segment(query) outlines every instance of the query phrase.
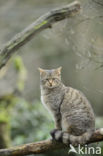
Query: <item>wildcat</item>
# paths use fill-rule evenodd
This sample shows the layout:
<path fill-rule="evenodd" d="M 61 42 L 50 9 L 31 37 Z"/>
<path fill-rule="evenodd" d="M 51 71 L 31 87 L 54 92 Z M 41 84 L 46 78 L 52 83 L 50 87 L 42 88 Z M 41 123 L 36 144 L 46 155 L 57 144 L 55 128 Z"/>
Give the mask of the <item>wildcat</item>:
<path fill-rule="evenodd" d="M 61 141 L 66 144 L 70 143 L 75 146 L 78 144 L 84 144 L 89 140 L 95 129 L 95 119 L 93 110 L 89 102 L 82 92 L 78 90 L 71 87 L 68 87 L 63 84 L 61 80 L 61 67 L 60 67 L 56 69 L 46 70 L 39 68 L 40 74 L 40 80 L 41 96 L 41 100 L 43 104 L 53 115 L 54 120 L 55 124 L 55 129 L 51 131 L 51 134 L 52 138 L 58 141 Z"/>

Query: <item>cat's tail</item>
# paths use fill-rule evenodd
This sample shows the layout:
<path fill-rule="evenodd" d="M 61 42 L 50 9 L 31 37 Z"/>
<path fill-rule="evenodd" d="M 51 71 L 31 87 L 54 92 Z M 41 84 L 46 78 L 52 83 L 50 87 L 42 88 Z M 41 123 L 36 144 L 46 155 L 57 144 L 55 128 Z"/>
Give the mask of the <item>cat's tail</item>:
<path fill-rule="evenodd" d="M 93 133 L 93 131 L 92 130 L 88 130 L 88 131 L 79 136 L 70 135 L 69 133 L 64 131 L 64 132 L 60 130 L 55 129 L 55 131 L 54 129 L 51 133 L 52 138 L 56 140 L 56 141 L 60 141 L 64 143 L 65 144 L 71 144 L 75 146 L 77 146 L 79 144 L 84 145 L 86 142 L 87 144 L 87 142 L 91 137 Z"/>

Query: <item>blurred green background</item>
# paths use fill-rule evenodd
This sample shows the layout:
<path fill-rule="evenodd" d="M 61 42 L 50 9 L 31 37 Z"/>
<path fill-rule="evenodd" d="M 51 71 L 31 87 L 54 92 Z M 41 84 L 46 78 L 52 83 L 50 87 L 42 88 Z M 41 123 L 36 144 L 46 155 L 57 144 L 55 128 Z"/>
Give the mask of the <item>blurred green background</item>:
<path fill-rule="evenodd" d="M 96 128 L 103 127 L 103 4 L 102 0 L 79 0 L 81 3 L 82 9 L 79 15 L 69 19 L 60 22 L 53 25 L 52 29 L 47 29 L 42 32 L 24 46 L 18 50 L 18 51 L 10 61 L 8 65 L 0 71 L 0 148 L 5 148 L 11 146 L 38 141 L 50 138 L 49 131 L 54 128 L 54 125 L 51 117 L 42 105 L 40 99 L 40 88 L 38 67 L 49 69 L 54 68 L 61 66 L 63 67 L 62 72 L 62 80 L 64 84 L 73 87 L 82 91 L 87 97 L 91 103 L 93 108 L 95 112 L 96 120 Z M 28 0 L 7 0 L 0 0 L 0 48 L 5 43 L 11 39 L 14 35 L 21 31 L 39 17 L 54 8 L 62 6 L 68 4 L 69 2 L 73 2 L 73 0 L 51 0 L 53 1 L 47 0 Z M 46 155 L 60 155 L 66 156 L 68 155 L 67 151 L 63 151 L 58 150 L 58 151 L 45 154 Z M 98 143 L 102 147 L 102 143 Z"/>

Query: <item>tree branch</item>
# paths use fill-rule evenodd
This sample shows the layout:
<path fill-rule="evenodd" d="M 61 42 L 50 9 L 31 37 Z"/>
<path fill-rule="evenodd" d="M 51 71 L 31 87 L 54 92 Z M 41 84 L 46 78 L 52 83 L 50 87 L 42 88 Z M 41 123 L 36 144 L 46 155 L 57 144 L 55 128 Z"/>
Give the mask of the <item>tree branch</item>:
<path fill-rule="evenodd" d="M 61 143 L 50 140 L 45 140 L 43 141 L 42 141 L 34 143 L 27 144 L 15 147 L 14 147 L 7 149 L 1 149 L 0 152 L 0 156 L 21 156 L 33 154 L 37 154 L 44 153 L 46 152 L 55 150 L 65 148 L 66 148 L 70 147 Z M 86 143 L 88 144 L 98 142 L 103 141 L 103 128 L 100 129 L 95 131 L 96 132 L 92 135 L 91 139 Z"/>
<path fill-rule="evenodd" d="M 65 19 L 69 17 L 71 17 L 75 15 L 79 12 L 80 8 L 80 6 L 79 2 L 76 1 L 72 3 L 61 8 L 53 10 L 42 16 L 28 27 L 22 31 L 23 32 L 17 34 L 14 38 L 4 45 L 2 49 L 0 51 L 0 69 L 4 66 L 15 51 L 19 49 L 19 48 L 25 44 L 30 40 L 31 40 L 33 36 L 34 36 L 38 33 L 47 28 L 51 28 L 53 24 L 57 22 Z"/>

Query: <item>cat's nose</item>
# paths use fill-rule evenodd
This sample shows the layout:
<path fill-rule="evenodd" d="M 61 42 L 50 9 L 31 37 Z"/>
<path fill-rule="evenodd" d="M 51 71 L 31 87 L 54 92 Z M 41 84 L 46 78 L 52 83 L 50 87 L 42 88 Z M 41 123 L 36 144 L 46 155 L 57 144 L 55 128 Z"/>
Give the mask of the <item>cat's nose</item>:
<path fill-rule="evenodd" d="M 51 79 L 50 78 L 49 82 L 52 87 L 53 80 Z"/>

